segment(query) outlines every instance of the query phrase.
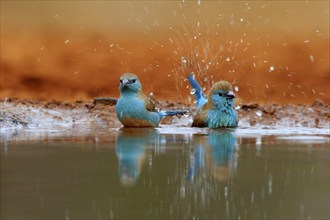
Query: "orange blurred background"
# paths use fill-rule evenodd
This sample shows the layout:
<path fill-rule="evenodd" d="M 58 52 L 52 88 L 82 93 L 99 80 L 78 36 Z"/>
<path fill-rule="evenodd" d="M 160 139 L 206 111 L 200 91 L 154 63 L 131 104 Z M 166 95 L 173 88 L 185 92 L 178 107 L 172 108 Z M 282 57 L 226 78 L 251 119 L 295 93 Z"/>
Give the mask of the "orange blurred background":
<path fill-rule="evenodd" d="M 250 1 L 246 2 L 234 1 L 133 1 L 129 2 L 113 1 L 1 1 L 1 79 L 0 98 L 12 97 L 47 100 L 88 100 L 94 97 L 118 97 L 119 76 L 123 73 L 129 71 L 139 76 L 146 94 L 154 93 L 156 99 L 182 102 L 193 104 L 190 88 L 185 78 L 189 72 L 194 72 L 196 77 L 207 91 L 214 82 L 222 79 L 230 81 L 235 88 L 235 92 L 242 102 L 275 103 L 311 103 L 318 98 L 330 104 L 329 87 L 329 1 Z"/>

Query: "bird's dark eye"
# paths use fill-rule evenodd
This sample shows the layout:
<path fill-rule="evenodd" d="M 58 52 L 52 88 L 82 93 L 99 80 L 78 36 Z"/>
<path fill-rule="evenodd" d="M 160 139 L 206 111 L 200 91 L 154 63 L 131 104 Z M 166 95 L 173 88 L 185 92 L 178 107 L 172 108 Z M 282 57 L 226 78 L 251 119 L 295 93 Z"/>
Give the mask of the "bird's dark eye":
<path fill-rule="evenodd" d="M 219 93 L 219 96 L 222 96 L 222 93 Z"/>
<path fill-rule="evenodd" d="M 136 81 L 136 79 L 134 79 L 133 78 L 132 83 L 135 83 Z"/>
<path fill-rule="evenodd" d="M 122 81 L 124 80 L 120 79 L 120 83 L 122 83 Z"/>

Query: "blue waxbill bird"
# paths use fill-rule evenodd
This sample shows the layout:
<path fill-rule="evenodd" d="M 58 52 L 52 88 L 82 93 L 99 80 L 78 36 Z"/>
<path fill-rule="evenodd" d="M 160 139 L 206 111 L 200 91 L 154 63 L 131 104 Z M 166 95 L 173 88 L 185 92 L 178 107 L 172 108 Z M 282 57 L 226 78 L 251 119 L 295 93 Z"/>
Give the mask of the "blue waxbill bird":
<path fill-rule="evenodd" d="M 158 127 L 161 120 L 166 116 L 171 116 L 180 114 L 184 114 L 188 111 L 183 110 L 158 111 L 155 105 L 142 91 L 142 87 L 140 82 L 138 78 L 135 74 L 129 73 L 124 73 L 120 78 L 120 87 L 119 85 L 120 93 L 120 97 L 117 102 L 116 107 L 116 113 L 119 120 L 125 127 Z"/>
<path fill-rule="evenodd" d="M 232 87 L 230 83 L 226 81 L 220 81 L 214 84 L 208 93 L 207 100 L 203 93 L 202 89 L 198 83 L 195 79 L 193 74 L 189 74 L 188 79 L 191 85 L 195 91 L 194 94 L 196 100 L 197 108 L 197 112 L 192 124 L 192 127 L 207 127 L 211 128 L 230 127 L 237 127 L 238 122 L 238 118 L 237 114 L 233 108 L 235 95 L 233 91 Z"/>

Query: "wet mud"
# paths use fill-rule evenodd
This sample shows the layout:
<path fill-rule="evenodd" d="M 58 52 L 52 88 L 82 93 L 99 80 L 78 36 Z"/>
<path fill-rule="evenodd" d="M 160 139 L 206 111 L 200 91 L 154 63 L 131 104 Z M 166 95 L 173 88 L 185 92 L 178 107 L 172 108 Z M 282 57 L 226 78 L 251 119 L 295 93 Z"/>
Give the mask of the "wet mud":
<path fill-rule="evenodd" d="M 39 101 L 16 99 L 1 99 L 0 103 L 1 105 L 0 125 L 2 131 L 10 129 L 23 128 L 46 129 L 79 127 L 87 129 L 91 128 L 105 129 L 118 128 L 122 127 L 116 116 L 115 109 L 115 102 L 95 100 L 70 102 L 50 101 Z M 330 120 L 330 107 L 320 100 L 316 100 L 312 105 L 298 105 L 288 104 L 284 105 L 276 104 L 267 104 L 261 105 L 256 103 L 236 105 L 235 108 L 239 116 L 239 127 L 249 128 L 250 127 L 256 127 L 268 129 L 272 127 L 276 127 L 301 128 L 305 127 L 310 128 L 329 128 Z M 175 127 L 191 127 L 192 119 L 196 111 L 195 107 L 180 102 L 175 103 L 163 101 L 161 102 L 156 102 L 157 107 L 163 110 L 176 109 L 185 109 L 189 110 L 189 114 L 181 116 L 167 117 L 162 121 L 160 126 L 165 125 L 169 125 L 175 129 Z"/>

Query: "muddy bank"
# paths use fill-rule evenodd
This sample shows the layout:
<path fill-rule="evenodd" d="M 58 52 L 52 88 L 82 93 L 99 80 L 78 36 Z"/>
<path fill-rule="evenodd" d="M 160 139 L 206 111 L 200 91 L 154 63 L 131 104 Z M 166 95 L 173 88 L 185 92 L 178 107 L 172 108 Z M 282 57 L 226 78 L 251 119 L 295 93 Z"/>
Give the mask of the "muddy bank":
<path fill-rule="evenodd" d="M 57 101 L 43 101 L 12 99 L 1 99 L 0 126 L 2 133 L 9 129 L 25 128 L 38 129 L 69 128 L 75 127 L 86 128 L 97 128 L 101 129 L 118 128 L 122 126 L 118 120 L 115 113 L 115 106 L 114 102 L 104 102 L 92 100 L 88 101 L 63 102 Z M 254 103 L 250 104 L 236 105 L 235 107 L 240 118 L 239 127 L 252 127 L 269 128 L 274 126 L 287 127 L 329 128 L 330 120 L 330 106 L 317 99 L 312 105 L 294 105 L 290 104 L 286 105 L 272 104 L 261 105 Z M 182 116 L 168 117 L 162 121 L 162 125 L 170 125 L 174 127 L 188 127 L 191 125 L 193 116 L 195 113 L 195 107 L 182 103 L 162 102 L 157 102 L 157 106 L 161 109 L 188 109 L 190 114 Z"/>

